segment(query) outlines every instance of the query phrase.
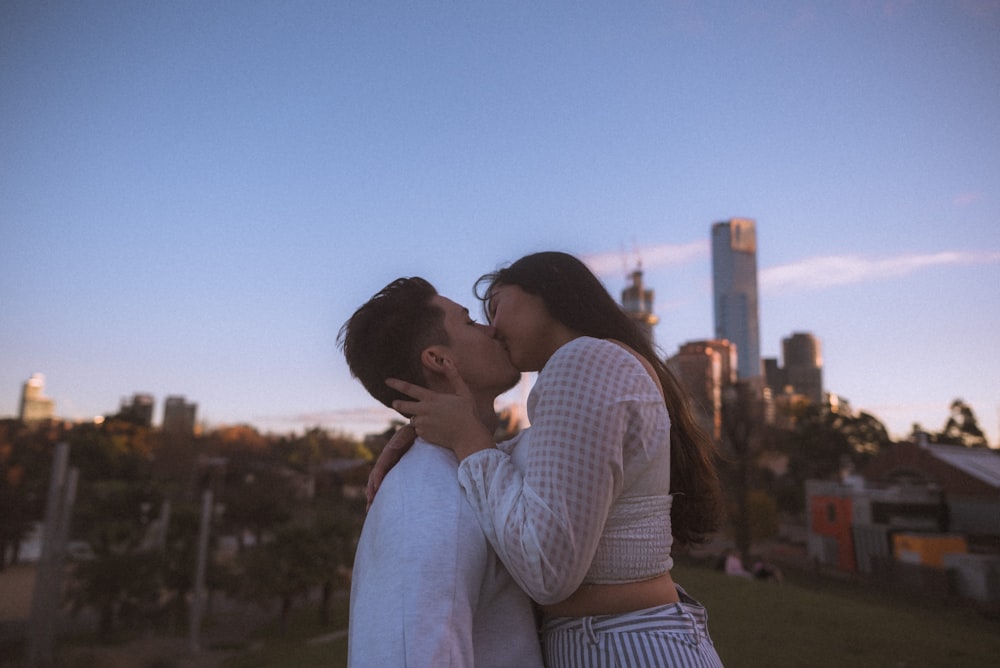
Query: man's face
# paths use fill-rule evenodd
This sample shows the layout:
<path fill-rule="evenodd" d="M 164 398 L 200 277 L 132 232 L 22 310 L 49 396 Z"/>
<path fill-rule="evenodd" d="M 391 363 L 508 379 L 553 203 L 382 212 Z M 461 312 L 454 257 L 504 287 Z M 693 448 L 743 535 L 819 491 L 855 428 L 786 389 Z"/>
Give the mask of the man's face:
<path fill-rule="evenodd" d="M 450 343 L 447 347 L 457 370 L 472 392 L 488 392 L 495 397 L 514 386 L 520 378 L 520 373 L 511 363 L 504 347 L 493 335 L 492 327 L 475 322 L 470 316 L 467 309 L 449 299 L 438 295 L 431 302 L 444 312 L 444 327 L 450 338 Z"/>

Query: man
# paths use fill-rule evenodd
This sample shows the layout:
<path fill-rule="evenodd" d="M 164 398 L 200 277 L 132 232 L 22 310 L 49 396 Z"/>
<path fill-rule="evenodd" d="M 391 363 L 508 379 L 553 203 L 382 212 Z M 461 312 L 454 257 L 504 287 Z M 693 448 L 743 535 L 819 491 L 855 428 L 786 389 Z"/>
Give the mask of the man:
<path fill-rule="evenodd" d="M 348 663 L 355 668 L 372 666 L 447 667 L 483 666 L 541 668 L 542 662 L 531 602 L 516 585 L 488 543 L 457 482 L 457 461 L 452 452 L 418 440 L 385 478 L 367 516 L 355 557 L 350 605 Z M 421 278 L 402 278 L 391 283 L 360 308 L 342 328 L 338 338 L 352 373 L 376 399 L 389 407 L 394 399 L 404 398 L 383 382 L 390 376 L 441 391 L 451 391 L 444 369 L 450 364 L 472 391 L 481 419 L 495 422 L 494 399 L 518 382 L 519 375 L 489 327 L 474 322 L 465 308 L 437 294 L 433 287 Z"/>

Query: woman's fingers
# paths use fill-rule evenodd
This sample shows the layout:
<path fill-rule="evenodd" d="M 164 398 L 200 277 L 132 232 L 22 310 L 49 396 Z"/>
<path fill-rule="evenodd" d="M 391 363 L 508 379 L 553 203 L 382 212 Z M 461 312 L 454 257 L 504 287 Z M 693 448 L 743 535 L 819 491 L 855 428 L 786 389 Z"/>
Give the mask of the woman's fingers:
<path fill-rule="evenodd" d="M 418 401 L 394 400 L 392 403 L 392 408 L 403 415 L 414 415 L 421 403 Z"/>
<path fill-rule="evenodd" d="M 442 366 L 446 377 L 451 385 L 454 393 L 460 396 L 471 397 L 471 392 L 452 361 L 448 359 L 443 359 Z"/>
<path fill-rule="evenodd" d="M 412 401 L 403 400 L 399 399 L 392 402 L 392 408 L 404 415 L 411 416 L 417 411 L 422 401 L 425 401 L 433 397 L 436 393 L 426 388 L 421 387 L 408 382 L 393 378 L 389 378 L 385 381 L 388 386 L 413 399 Z"/>
<path fill-rule="evenodd" d="M 418 400 L 425 398 L 431 391 L 426 388 L 401 380 L 393 378 L 388 378 L 385 382 L 390 387 L 408 396 Z"/>

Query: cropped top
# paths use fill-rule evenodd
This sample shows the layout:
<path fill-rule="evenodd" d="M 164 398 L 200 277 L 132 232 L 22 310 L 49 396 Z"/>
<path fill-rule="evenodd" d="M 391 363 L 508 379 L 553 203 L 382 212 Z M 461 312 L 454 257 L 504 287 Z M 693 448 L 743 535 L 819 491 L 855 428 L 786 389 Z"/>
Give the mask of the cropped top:
<path fill-rule="evenodd" d="M 488 538 L 515 580 L 537 603 L 554 604 L 570 596 L 581 584 L 634 582 L 661 575 L 671 569 L 670 421 L 660 390 L 639 359 L 616 343 L 582 336 L 559 348 L 542 370 L 528 399 L 528 416 L 532 425 L 510 440 L 465 458 L 459 466 L 459 481 Z"/>

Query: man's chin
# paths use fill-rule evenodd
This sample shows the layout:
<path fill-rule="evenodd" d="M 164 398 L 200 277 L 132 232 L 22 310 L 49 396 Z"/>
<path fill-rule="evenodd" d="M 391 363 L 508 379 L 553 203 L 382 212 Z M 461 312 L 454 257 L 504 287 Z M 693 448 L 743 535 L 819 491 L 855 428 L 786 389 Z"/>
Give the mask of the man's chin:
<path fill-rule="evenodd" d="M 513 388 L 520 382 L 521 378 L 521 373 L 515 370 L 512 374 L 512 377 L 508 381 L 503 392 L 505 392 Z"/>

